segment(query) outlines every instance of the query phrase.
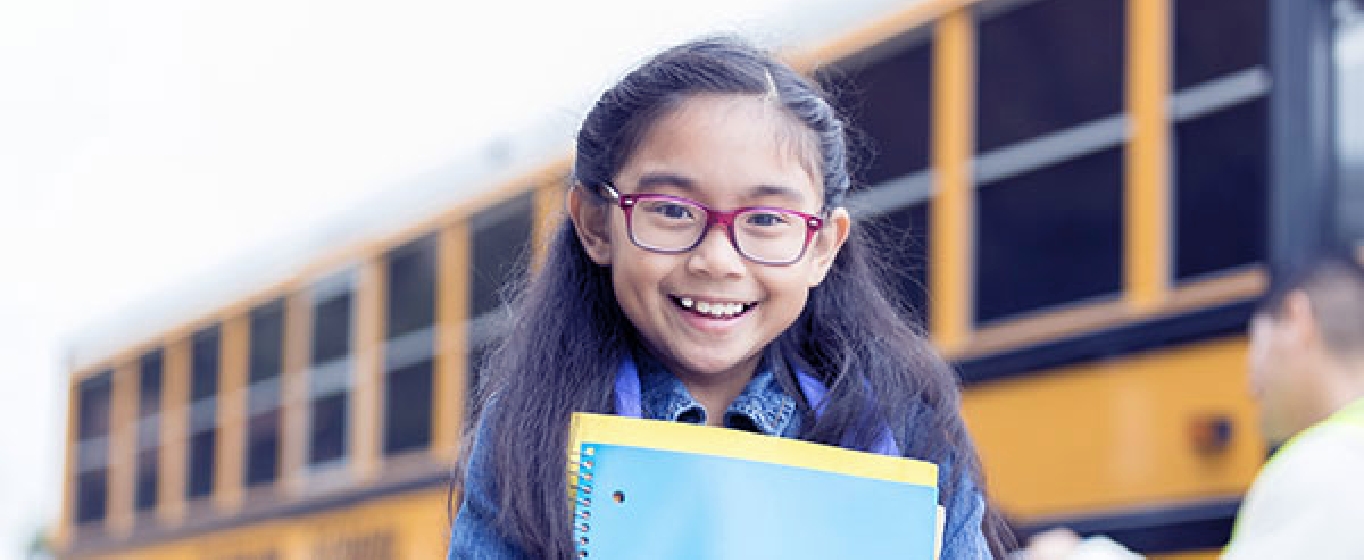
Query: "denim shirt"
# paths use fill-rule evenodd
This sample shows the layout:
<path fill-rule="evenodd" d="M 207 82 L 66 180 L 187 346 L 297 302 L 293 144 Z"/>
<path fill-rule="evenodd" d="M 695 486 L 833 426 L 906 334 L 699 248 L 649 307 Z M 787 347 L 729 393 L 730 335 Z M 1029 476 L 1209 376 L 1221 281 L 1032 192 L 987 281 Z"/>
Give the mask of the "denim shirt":
<path fill-rule="evenodd" d="M 452 531 L 449 560 L 497 560 L 530 558 L 517 548 L 495 526 L 498 502 L 493 490 L 486 440 L 491 436 L 479 426 L 466 474 L 464 494 Z M 788 438 L 797 438 L 801 428 L 796 398 L 786 393 L 769 368 L 761 368 L 724 413 L 723 425 L 729 428 Z M 958 490 L 950 503 L 946 503 L 947 514 L 941 559 L 969 559 L 990 558 L 989 549 L 981 529 L 984 506 L 983 496 L 967 473 L 954 473 L 948 464 L 939 469 L 940 487 L 954 476 L 960 477 Z M 708 411 L 694 399 L 681 381 L 655 364 L 640 364 L 641 410 L 643 418 L 704 425 L 707 421 Z M 910 419 L 910 436 L 913 436 L 914 419 Z"/>

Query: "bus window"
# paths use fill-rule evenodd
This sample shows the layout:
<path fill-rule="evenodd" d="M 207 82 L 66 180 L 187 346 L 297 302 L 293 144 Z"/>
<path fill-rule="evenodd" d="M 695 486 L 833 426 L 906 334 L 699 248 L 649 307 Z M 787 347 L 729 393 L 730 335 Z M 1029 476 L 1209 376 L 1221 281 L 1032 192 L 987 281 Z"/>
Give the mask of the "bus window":
<path fill-rule="evenodd" d="M 1338 145 L 1337 154 L 1339 159 L 1338 182 L 1341 203 L 1336 207 L 1342 228 L 1341 234 L 1345 240 L 1357 245 L 1364 241 L 1364 107 L 1357 101 L 1364 98 L 1364 0 L 1341 1 L 1337 10 L 1338 22 L 1336 53 L 1336 100 Z"/>
<path fill-rule="evenodd" d="M 1268 80 L 1266 67 L 1267 1 L 1209 2 L 1205 0 L 1176 0 L 1173 5 L 1173 94 L 1171 106 L 1173 153 L 1173 272 L 1176 279 L 1184 280 L 1264 260 L 1265 256 L 1268 143 Z"/>

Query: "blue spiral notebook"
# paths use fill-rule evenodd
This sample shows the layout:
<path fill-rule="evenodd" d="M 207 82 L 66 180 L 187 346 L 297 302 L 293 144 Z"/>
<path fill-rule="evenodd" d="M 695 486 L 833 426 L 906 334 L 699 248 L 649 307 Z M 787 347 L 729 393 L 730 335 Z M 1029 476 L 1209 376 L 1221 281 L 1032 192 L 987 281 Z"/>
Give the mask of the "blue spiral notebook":
<path fill-rule="evenodd" d="M 573 458 L 574 537 L 581 557 L 603 559 L 766 559 L 891 558 L 929 560 L 937 557 L 943 512 L 937 504 L 936 466 L 928 463 L 722 429 L 617 417 L 581 414 L 574 417 Z"/>

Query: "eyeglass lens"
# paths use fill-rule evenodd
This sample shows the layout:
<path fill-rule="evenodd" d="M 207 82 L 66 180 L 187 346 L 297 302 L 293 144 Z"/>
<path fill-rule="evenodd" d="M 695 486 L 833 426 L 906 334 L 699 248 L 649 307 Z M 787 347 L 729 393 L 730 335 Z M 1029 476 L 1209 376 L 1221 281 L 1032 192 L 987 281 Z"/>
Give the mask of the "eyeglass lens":
<path fill-rule="evenodd" d="M 795 261 L 804 250 L 807 237 L 807 225 L 800 215 L 771 209 L 754 209 L 739 213 L 734 218 L 731 233 L 735 245 L 744 256 L 755 261 L 775 263 Z M 637 243 L 662 251 L 684 251 L 694 247 L 705 233 L 708 220 L 707 210 L 700 206 L 676 200 L 645 200 L 636 203 L 631 224 L 631 234 Z"/>

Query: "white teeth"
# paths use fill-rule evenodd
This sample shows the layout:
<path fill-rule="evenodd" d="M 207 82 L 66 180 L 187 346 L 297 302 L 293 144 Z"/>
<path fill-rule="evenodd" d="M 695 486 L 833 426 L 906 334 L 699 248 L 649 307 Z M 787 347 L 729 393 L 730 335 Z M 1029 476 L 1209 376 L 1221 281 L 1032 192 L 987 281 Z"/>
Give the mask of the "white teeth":
<path fill-rule="evenodd" d="M 719 317 L 731 317 L 745 311 L 745 304 L 735 303 L 716 303 L 701 301 L 697 301 L 687 297 L 679 297 L 678 302 L 683 308 L 693 310 L 699 313 Z"/>

